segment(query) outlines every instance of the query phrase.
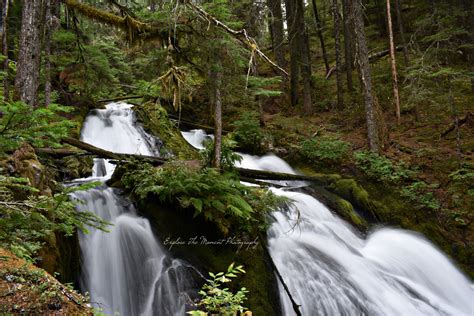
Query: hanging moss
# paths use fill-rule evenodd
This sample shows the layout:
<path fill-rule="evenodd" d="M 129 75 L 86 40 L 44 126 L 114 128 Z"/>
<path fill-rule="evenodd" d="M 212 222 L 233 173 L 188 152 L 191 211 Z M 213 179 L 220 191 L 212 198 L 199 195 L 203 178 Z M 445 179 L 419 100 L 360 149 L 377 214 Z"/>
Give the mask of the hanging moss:
<path fill-rule="evenodd" d="M 99 22 L 114 26 L 121 29 L 126 33 L 129 40 L 133 41 L 137 36 L 147 34 L 153 36 L 158 36 L 166 39 L 167 37 L 166 28 L 162 29 L 140 21 L 128 15 L 121 17 L 116 15 L 96 8 L 90 5 L 82 3 L 76 0 L 65 0 L 65 3 L 69 9 L 75 10 L 79 13 L 89 18 Z"/>

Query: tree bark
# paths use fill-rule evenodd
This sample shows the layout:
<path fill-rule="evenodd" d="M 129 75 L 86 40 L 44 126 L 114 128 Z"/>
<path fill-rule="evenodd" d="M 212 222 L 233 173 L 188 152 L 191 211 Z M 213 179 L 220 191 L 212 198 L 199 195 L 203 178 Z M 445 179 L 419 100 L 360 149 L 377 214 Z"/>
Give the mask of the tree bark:
<path fill-rule="evenodd" d="M 400 35 L 400 39 L 403 47 L 403 51 L 405 67 L 409 67 L 409 62 L 408 49 L 405 37 L 405 33 L 404 29 L 402 12 L 401 7 L 401 1 L 403 0 L 393 0 L 395 1 L 395 5 L 397 20 L 398 27 Z"/>
<path fill-rule="evenodd" d="M 324 63 L 325 63 L 326 73 L 328 73 L 330 68 L 326 51 L 322 29 L 321 21 L 320 20 L 316 3 L 316 0 L 312 0 L 313 13 L 314 13 L 315 18 L 316 22 L 317 32 L 321 47 Z"/>
<path fill-rule="evenodd" d="M 37 105 L 37 95 L 39 83 L 41 38 L 41 0 L 22 0 L 22 12 L 21 29 L 19 51 L 19 55 L 17 65 L 17 72 L 15 80 L 15 99 L 20 100 L 31 106 Z"/>
<path fill-rule="evenodd" d="M 299 54 L 301 54 L 298 43 L 298 34 L 296 16 L 296 6 L 294 0 L 285 0 L 286 16 L 287 25 L 288 31 L 288 36 L 290 55 L 290 90 L 291 106 L 296 107 L 298 103 L 299 77 L 299 64 L 301 59 Z"/>
<path fill-rule="evenodd" d="M 388 26 L 389 39 L 390 53 L 390 57 L 392 74 L 393 94 L 396 113 L 397 123 L 399 126 L 401 122 L 400 109 L 400 102 L 398 85 L 397 70 L 396 62 L 395 47 L 393 35 L 393 30 L 391 12 L 390 0 L 386 0 L 386 6 Z"/>
<path fill-rule="evenodd" d="M 51 80 L 51 38 L 53 18 L 52 13 L 52 0 L 44 0 L 45 10 L 45 22 L 44 26 L 45 30 L 44 42 L 45 42 L 44 46 L 45 70 L 45 84 L 44 88 L 45 100 L 45 106 L 48 106 L 51 102 L 51 95 L 52 91 Z"/>
<path fill-rule="evenodd" d="M 377 153 L 380 151 L 378 123 L 376 117 L 376 106 L 373 91 L 370 67 L 367 44 L 364 26 L 363 13 L 361 0 L 352 0 L 350 5 L 351 19 L 352 24 L 355 34 L 356 53 L 358 66 L 361 80 L 364 98 L 367 129 L 370 150 Z"/>
<path fill-rule="evenodd" d="M 0 37 L 2 45 L 2 49 L 1 51 L 4 56 L 5 60 L 3 62 L 4 79 L 3 84 L 4 91 L 3 95 L 5 100 L 8 101 L 9 99 L 9 79 L 8 81 L 9 73 L 9 69 L 8 46 L 7 22 L 9 4 L 9 0 L 2 0 L 1 9 L 2 11 L 0 16 L 1 20 L 0 30 L 1 34 Z"/>
<path fill-rule="evenodd" d="M 352 77 L 353 61 L 351 33 L 350 23 L 348 15 L 349 5 L 349 0 L 343 0 L 343 13 L 344 35 L 344 41 L 346 72 L 347 87 L 350 92 L 354 90 Z"/>
<path fill-rule="evenodd" d="M 221 169 L 222 142 L 222 109 L 221 90 L 222 71 L 220 63 L 218 61 L 220 56 L 215 56 L 215 64 L 211 70 L 210 75 L 211 73 L 210 79 L 213 83 L 213 90 L 214 98 L 213 96 L 214 106 L 214 155 L 212 163 L 213 167 L 219 170 Z"/>
<path fill-rule="evenodd" d="M 334 30 L 335 48 L 336 70 L 337 95 L 337 108 L 342 109 L 344 101 L 343 100 L 343 92 L 342 77 L 340 44 L 340 18 L 338 6 L 338 0 L 332 0 L 331 5 L 332 3 L 332 12 L 334 23 Z"/>
<path fill-rule="evenodd" d="M 286 66 L 286 61 L 284 53 L 284 41 L 283 20 L 282 11 L 281 0 L 267 0 L 267 4 L 269 8 L 269 22 L 273 53 L 274 53 L 277 64 L 284 69 Z"/>

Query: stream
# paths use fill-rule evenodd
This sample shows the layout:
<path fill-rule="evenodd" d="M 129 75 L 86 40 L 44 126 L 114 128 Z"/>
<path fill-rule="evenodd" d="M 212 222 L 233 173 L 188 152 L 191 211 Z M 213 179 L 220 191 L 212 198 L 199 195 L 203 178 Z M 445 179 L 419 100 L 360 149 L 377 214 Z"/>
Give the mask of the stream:
<path fill-rule="evenodd" d="M 277 182 L 280 186 L 284 184 L 287 188 L 270 188 L 275 194 L 293 199 L 293 205 L 287 210 L 277 210 L 272 213 L 273 222 L 268 231 L 269 251 L 278 269 L 303 315 L 454 315 L 474 315 L 474 289 L 471 283 L 440 250 L 420 234 L 400 229 L 378 228 L 365 237 L 310 195 L 294 190 L 304 184 L 300 181 L 289 181 L 285 183 Z M 296 174 L 295 170 L 283 160 L 272 154 L 261 157 L 242 154 L 243 160 L 236 166 L 244 168 Z M 193 130 L 182 134 L 190 144 L 199 149 L 208 137 L 202 130 Z M 280 282 L 279 287 L 280 298 L 284 315 L 295 315 L 290 299 Z"/>
<path fill-rule="evenodd" d="M 421 235 L 400 229 L 379 228 L 364 236 L 311 196 L 297 191 L 304 183 L 300 181 L 282 183 L 286 188 L 270 188 L 275 194 L 290 197 L 294 203 L 286 210 L 275 210 L 271 215 L 273 220 L 268 232 L 269 252 L 303 315 L 473 315 L 474 290 L 471 283 L 442 252 Z M 114 224 L 109 233 L 91 229 L 90 234 L 80 234 L 82 262 L 81 288 L 90 293 L 92 304 L 107 314 L 134 315 L 185 315 L 186 307 L 197 273 L 191 265 L 170 255 L 154 234 L 148 220 L 138 215 L 132 203 L 119 191 L 103 185 L 93 189 L 74 193 L 74 197 L 83 202 L 77 209 L 91 211 Z M 147 134 L 137 122 L 130 105 L 123 103 L 111 103 L 101 110 L 94 110 L 87 116 L 81 134 L 81 140 L 98 147 L 115 152 L 159 156 L 160 140 Z M 241 154 L 243 158 L 239 167 L 290 173 L 297 173 L 286 162 L 274 155 L 260 157 Z M 104 159 L 95 159 L 92 177 L 76 181 L 105 181 L 111 177 L 115 166 Z M 204 140 L 212 137 L 201 130 L 182 132 L 186 140 L 196 148 L 202 149 Z M 295 315 L 286 291 L 280 283 L 279 294 L 284 315 Z"/>

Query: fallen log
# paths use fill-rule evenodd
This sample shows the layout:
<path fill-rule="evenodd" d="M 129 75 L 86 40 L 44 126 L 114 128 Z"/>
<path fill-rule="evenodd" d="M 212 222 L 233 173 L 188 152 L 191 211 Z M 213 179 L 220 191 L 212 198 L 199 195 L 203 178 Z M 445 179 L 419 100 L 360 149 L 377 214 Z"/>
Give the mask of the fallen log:
<path fill-rule="evenodd" d="M 474 114 L 470 112 L 468 112 L 464 117 L 459 119 L 458 123 L 458 127 L 460 127 L 466 123 L 470 121 L 472 121 L 474 124 Z M 440 134 L 440 138 L 444 138 L 446 136 L 456 128 L 456 123 L 454 122 L 444 131 Z"/>
<path fill-rule="evenodd" d="M 136 95 L 134 96 L 123 96 L 109 99 L 105 99 L 97 101 L 97 103 L 115 102 L 120 101 L 126 100 L 135 99 L 143 98 L 145 96 L 140 96 Z"/>
<path fill-rule="evenodd" d="M 238 174 L 247 181 L 248 179 L 267 180 L 294 181 L 309 181 L 318 185 L 326 186 L 334 180 L 331 176 L 323 175 L 312 176 L 308 175 L 303 175 L 283 173 L 259 170 L 240 168 L 235 168 Z M 161 165 L 168 161 L 168 159 L 151 156 L 131 154 L 114 153 L 94 146 L 73 138 L 64 138 L 62 142 L 94 154 L 100 157 L 119 161 L 124 160 L 136 159 L 145 161 L 153 164 L 154 165 Z M 259 184 L 263 184 L 260 180 Z"/>
<path fill-rule="evenodd" d="M 91 154 L 84 151 L 73 150 L 65 148 L 35 148 L 35 152 L 38 154 L 45 154 L 59 157 L 70 156 L 89 155 Z"/>
<path fill-rule="evenodd" d="M 316 176 L 302 175 L 283 173 L 269 171 L 257 170 L 241 168 L 236 168 L 236 170 L 241 177 L 262 180 L 269 180 L 292 181 L 308 181 L 313 183 L 317 185 L 325 186 L 332 182 L 332 177 L 324 175 Z"/>
<path fill-rule="evenodd" d="M 166 162 L 167 160 L 162 158 L 151 156 L 132 154 L 114 153 L 94 146 L 76 139 L 70 137 L 62 139 L 62 142 L 73 146 L 96 155 L 103 158 L 118 160 L 124 160 L 137 159 L 146 161 L 151 163 L 155 165 L 160 165 Z"/>
<path fill-rule="evenodd" d="M 383 57 L 389 54 L 389 49 L 387 49 L 382 51 L 369 55 L 369 62 L 374 62 Z M 336 66 L 332 66 L 327 73 L 325 78 L 326 80 L 329 79 L 336 69 Z M 403 50 L 403 46 L 398 46 L 394 49 L 396 49 L 396 51 L 401 51 Z M 341 71 L 345 71 L 346 67 L 346 65 L 344 62 L 341 66 Z"/>

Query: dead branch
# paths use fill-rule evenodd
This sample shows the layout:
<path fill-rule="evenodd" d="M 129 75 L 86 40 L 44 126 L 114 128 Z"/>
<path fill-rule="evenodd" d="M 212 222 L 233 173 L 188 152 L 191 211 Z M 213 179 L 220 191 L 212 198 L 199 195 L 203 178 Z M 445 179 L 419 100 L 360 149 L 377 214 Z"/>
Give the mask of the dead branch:
<path fill-rule="evenodd" d="M 268 63 L 273 67 L 288 77 L 289 75 L 286 70 L 282 68 L 275 63 L 267 56 L 260 50 L 256 42 L 253 38 L 248 35 L 245 29 L 239 30 L 238 31 L 231 28 L 222 22 L 217 19 L 202 8 L 194 3 L 190 0 L 185 0 L 185 4 L 191 8 L 196 11 L 203 17 L 207 20 L 211 22 L 216 26 L 222 29 L 226 32 L 231 35 L 238 40 L 253 52 L 254 52 Z"/>
<path fill-rule="evenodd" d="M 369 55 L 369 62 L 374 62 L 390 53 L 389 49 L 385 49 L 387 50 L 380 51 Z M 336 66 L 332 66 L 327 73 L 325 78 L 326 80 L 329 79 L 336 69 Z M 398 46 L 394 49 L 396 49 L 396 51 L 401 51 L 403 50 L 403 46 Z M 343 71 L 346 69 L 346 65 L 344 62 L 341 66 L 341 71 Z"/>

